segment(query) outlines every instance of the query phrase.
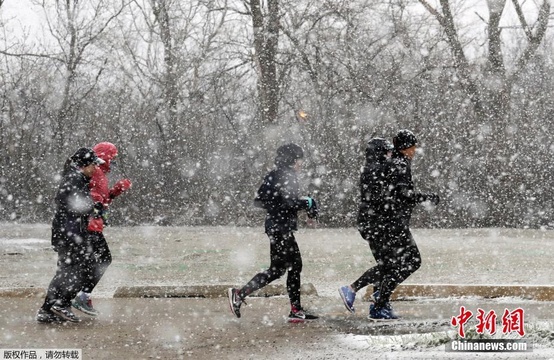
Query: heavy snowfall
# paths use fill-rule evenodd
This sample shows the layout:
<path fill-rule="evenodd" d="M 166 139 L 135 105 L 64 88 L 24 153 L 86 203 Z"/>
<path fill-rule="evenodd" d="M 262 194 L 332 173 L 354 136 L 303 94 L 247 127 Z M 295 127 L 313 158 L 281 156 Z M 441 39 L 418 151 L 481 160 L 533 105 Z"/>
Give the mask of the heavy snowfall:
<path fill-rule="evenodd" d="M 519 297 L 495 300 L 478 298 L 402 299 L 397 307 L 421 321 L 436 320 L 433 315 L 447 322 L 429 328 L 386 330 L 366 325 L 367 303 L 359 303 L 364 312 L 349 318 L 336 291 L 374 263 L 368 247 L 355 230 L 359 196 L 358 184 L 367 141 L 374 137 L 392 138 L 399 129 L 410 129 L 420 140 L 412 169 L 417 190 L 440 194 L 440 205 L 418 207 L 410 222 L 423 256 L 423 267 L 410 278 L 408 284 L 550 285 L 554 190 L 552 186 L 554 137 L 554 17 L 551 0 L 299 0 L 94 0 L 84 1 L 0 0 L 0 265 L 0 290 L 22 288 L 31 296 L 23 299 L 0 296 L 0 348 L 82 348 L 85 358 L 109 358 L 114 352 L 123 358 L 231 358 L 231 351 L 243 358 L 333 358 L 347 354 L 352 358 L 463 358 L 444 353 L 444 343 L 456 330 L 447 323 L 461 305 L 502 311 L 504 307 L 528 309 L 528 338 L 535 346 L 535 353 L 493 355 L 497 358 L 552 358 L 552 302 Z M 33 320 L 43 291 L 57 267 L 49 243 L 54 199 L 65 160 L 78 149 L 105 141 L 118 145 L 119 154 L 109 179 L 132 178 L 133 188 L 111 208 L 107 235 L 115 260 L 94 294 L 105 316 L 74 327 L 42 328 Z M 264 175 L 273 167 L 277 147 L 290 141 L 301 145 L 306 155 L 300 179 L 303 194 L 316 198 L 321 209 L 317 229 L 305 230 L 304 217 L 297 237 L 306 263 L 301 282 L 314 284 L 319 296 L 307 296 L 306 304 L 324 315 L 320 324 L 292 328 L 281 319 L 287 312 L 285 297 L 253 299 L 241 322 L 231 317 L 224 299 L 115 299 L 117 288 L 126 286 L 239 285 L 268 265 L 268 246 L 262 226 L 265 214 L 251 204 Z"/>

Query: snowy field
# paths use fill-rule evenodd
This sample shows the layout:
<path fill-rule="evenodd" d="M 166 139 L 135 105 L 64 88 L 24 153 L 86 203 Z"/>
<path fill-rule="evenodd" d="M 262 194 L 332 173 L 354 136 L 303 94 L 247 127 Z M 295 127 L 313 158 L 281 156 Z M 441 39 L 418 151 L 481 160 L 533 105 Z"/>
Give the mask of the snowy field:
<path fill-rule="evenodd" d="M 113 255 L 113 263 L 97 289 L 99 296 L 110 297 L 119 285 L 181 285 L 245 283 L 258 271 L 269 266 L 269 244 L 262 228 L 208 227 L 124 227 L 107 229 L 105 233 Z M 554 231 L 505 229 L 475 229 L 441 230 L 414 229 L 413 233 L 422 255 L 422 267 L 405 282 L 409 284 L 554 285 L 552 266 L 554 250 Z M 303 257 L 303 281 L 314 284 L 320 296 L 335 296 L 337 287 L 353 281 L 374 263 L 368 246 L 355 229 L 317 229 L 299 231 L 296 235 Z M 0 287 L 20 286 L 25 287 L 45 287 L 55 270 L 55 254 L 50 248 L 50 229 L 48 225 L 24 225 L 2 224 L 0 228 L 1 265 L 12 270 L 10 274 L 1 274 Z"/>
<path fill-rule="evenodd" d="M 515 298 L 484 299 L 480 298 L 415 299 L 396 302 L 395 306 L 403 316 L 414 319 L 416 326 L 388 327 L 377 326 L 366 319 L 368 303 L 359 302 L 359 314 L 350 316 L 343 307 L 337 292 L 339 286 L 351 283 L 364 271 L 374 264 L 368 247 L 354 229 L 317 229 L 298 231 L 297 238 L 304 260 L 303 282 L 314 284 L 319 297 L 306 297 L 304 304 L 322 314 L 322 321 L 315 325 L 292 329 L 281 320 L 286 313 L 286 298 L 253 299 L 240 320 L 234 319 L 226 307 L 225 299 L 184 300 L 174 299 L 166 306 L 182 306 L 184 318 L 207 312 L 217 319 L 215 328 L 242 327 L 242 334 L 219 337 L 222 343 L 203 353 L 197 350 L 208 345 L 172 344 L 171 350 L 178 345 L 190 350 L 173 353 L 174 358 L 193 356 L 200 358 L 228 358 L 223 350 L 228 348 L 249 358 L 334 358 L 346 354 L 352 359 L 375 358 L 416 359 L 437 358 L 554 359 L 554 303 Z M 99 308 L 109 316 L 111 326 L 118 321 L 118 312 L 109 310 L 118 306 L 132 308 L 139 305 L 131 300 L 111 299 L 118 286 L 153 285 L 197 285 L 244 284 L 258 271 L 267 267 L 269 262 L 267 238 L 261 228 L 207 227 L 132 227 L 128 228 L 109 228 L 105 233 L 113 253 L 113 263 L 95 291 Z M 413 233 L 423 257 L 422 267 L 405 283 L 414 284 L 550 285 L 554 285 L 552 258 L 554 251 L 554 231 L 537 230 L 487 229 L 435 230 L 414 229 Z M 446 353 L 444 342 L 455 335 L 456 329 L 447 323 L 456 314 L 461 305 L 471 309 L 495 310 L 500 314 L 503 309 L 520 307 L 526 310 L 526 338 L 533 344 L 533 353 Z M 1 224 L 0 229 L 0 288 L 45 288 L 55 271 L 55 254 L 49 247 L 49 225 Z M 5 310 L 14 300 L 1 298 L 0 325 L 4 334 L 0 341 L 0 348 L 24 346 L 17 340 L 36 333 L 39 338 L 45 333 L 33 323 L 33 313 L 40 303 L 40 299 L 27 299 L 18 304 L 25 315 L 22 320 Z M 261 336 L 247 331 L 251 327 L 271 328 L 275 344 L 261 349 L 252 343 L 251 336 Z M 288 337 L 298 331 L 304 334 L 301 347 L 290 347 Z M 103 318 L 98 318 L 87 330 L 103 332 Z M 167 347 L 159 345 L 160 339 L 152 335 L 150 346 L 164 353 Z M 203 337 L 202 332 L 187 335 L 179 333 L 176 338 L 187 336 Z M 267 311 L 261 304 L 271 304 L 271 311 Z M 496 334 L 493 338 L 503 338 L 502 334 Z M 169 322 L 183 321 L 171 318 Z"/>

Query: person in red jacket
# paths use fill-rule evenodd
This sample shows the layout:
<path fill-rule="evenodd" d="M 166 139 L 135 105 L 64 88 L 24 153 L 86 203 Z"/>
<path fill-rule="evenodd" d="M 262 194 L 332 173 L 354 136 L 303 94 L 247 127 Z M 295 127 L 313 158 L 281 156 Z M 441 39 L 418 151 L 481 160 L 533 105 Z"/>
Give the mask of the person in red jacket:
<path fill-rule="evenodd" d="M 91 196 L 94 202 L 101 202 L 104 206 L 104 216 L 98 217 L 91 217 L 89 220 L 87 241 L 92 250 L 94 263 L 89 272 L 85 277 L 87 280 L 81 290 L 73 300 L 71 306 L 89 315 L 94 316 L 98 316 L 98 311 L 93 307 L 91 299 L 91 293 L 100 280 L 110 264 L 112 260 L 111 254 L 103 232 L 107 217 L 107 211 L 113 199 L 129 189 L 132 183 L 129 179 L 122 179 L 116 182 L 114 186 L 110 189 L 107 175 L 110 171 L 112 162 L 116 157 L 118 153 L 117 147 L 113 144 L 109 142 L 101 142 L 94 146 L 93 149 L 97 156 L 104 161 L 104 165 L 98 166 L 93 174 L 89 184 Z"/>

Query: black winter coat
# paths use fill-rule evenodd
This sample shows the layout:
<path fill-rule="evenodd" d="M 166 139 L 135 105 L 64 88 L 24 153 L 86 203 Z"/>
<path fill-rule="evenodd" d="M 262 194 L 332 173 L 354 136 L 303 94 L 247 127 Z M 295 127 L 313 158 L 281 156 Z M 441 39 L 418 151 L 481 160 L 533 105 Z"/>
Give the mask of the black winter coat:
<path fill-rule="evenodd" d="M 254 201 L 255 206 L 266 209 L 267 212 L 265 220 L 265 232 L 268 234 L 278 233 L 283 234 L 297 230 L 297 224 L 298 210 L 304 210 L 308 209 L 308 204 L 307 200 L 299 198 L 299 186 L 297 176 L 295 172 L 291 167 L 282 166 L 276 168 L 266 175 Z"/>
<path fill-rule="evenodd" d="M 392 207 L 391 206 L 393 220 L 398 222 L 403 226 L 408 227 L 414 207 L 418 204 L 427 200 L 430 195 L 414 191 L 414 186 L 411 169 L 411 160 L 398 151 L 394 151 L 392 158 L 392 168 L 390 177 L 391 189 L 391 194 L 390 192 Z"/>
<path fill-rule="evenodd" d="M 66 249 L 72 246 L 80 246 L 84 243 L 87 232 L 88 220 L 89 216 L 93 211 L 93 201 L 90 194 L 89 185 L 90 178 L 86 177 L 80 170 L 72 166 L 60 183 L 55 200 L 56 209 L 52 224 L 52 244 L 55 249 Z"/>
<path fill-rule="evenodd" d="M 408 227 L 414 207 L 419 203 L 427 200 L 429 195 L 414 191 L 414 186 L 411 169 L 411 161 L 398 151 L 394 151 L 391 159 L 368 159 L 360 177 L 360 190 L 361 196 L 358 217 L 358 225 L 360 229 L 366 229 L 391 225 L 401 228 Z"/>
<path fill-rule="evenodd" d="M 384 221 L 392 215 L 391 181 L 392 163 L 384 158 L 379 159 L 369 159 L 363 169 L 360 178 L 360 201 L 358 217 L 358 224 L 363 226 L 370 222 L 375 223 Z"/>

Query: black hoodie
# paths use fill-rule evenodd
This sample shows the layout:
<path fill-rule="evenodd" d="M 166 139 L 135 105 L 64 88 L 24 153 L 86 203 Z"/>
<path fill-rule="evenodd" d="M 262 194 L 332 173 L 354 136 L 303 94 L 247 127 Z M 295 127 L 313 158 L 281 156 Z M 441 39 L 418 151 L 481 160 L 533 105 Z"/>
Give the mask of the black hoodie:
<path fill-rule="evenodd" d="M 55 200 L 56 208 L 52 224 L 52 244 L 55 249 L 62 248 L 66 248 L 83 244 L 87 230 L 89 216 L 93 211 L 94 204 L 90 194 L 89 186 L 90 178 L 86 177 L 76 166 L 70 165 L 67 169 L 59 186 Z"/>
<path fill-rule="evenodd" d="M 414 189 L 414 183 L 412 178 L 411 165 L 411 160 L 409 159 L 399 151 L 395 150 L 392 157 L 392 162 L 391 183 L 392 189 L 391 194 L 393 205 L 392 207 L 394 219 L 399 222 L 404 226 L 409 226 L 409 224 L 414 207 L 420 203 L 428 200 L 431 195 L 423 193 L 417 192 Z"/>
<path fill-rule="evenodd" d="M 377 217 L 386 218 L 391 216 L 391 196 L 390 192 L 392 188 L 391 181 L 392 163 L 386 156 L 389 149 L 379 146 L 375 147 L 370 145 L 372 142 L 380 139 L 375 139 L 370 142 L 366 150 L 366 163 L 362 171 L 360 178 L 360 198 L 359 215 L 358 222 L 364 222 L 369 221 L 368 217 Z"/>
<path fill-rule="evenodd" d="M 298 210 L 304 210 L 308 209 L 308 201 L 300 198 L 298 181 L 296 173 L 293 167 L 297 159 L 303 158 L 303 150 L 296 144 L 289 144 L 281 146 L 277 150 L 277 155 L 275 159 L 275 169 L 266 175 L 254 201 L 255 206 L 266 209 L 265 230 L 267 234 L 279 233 L 284 234 L 297 230 L 297 224 Z"/>

